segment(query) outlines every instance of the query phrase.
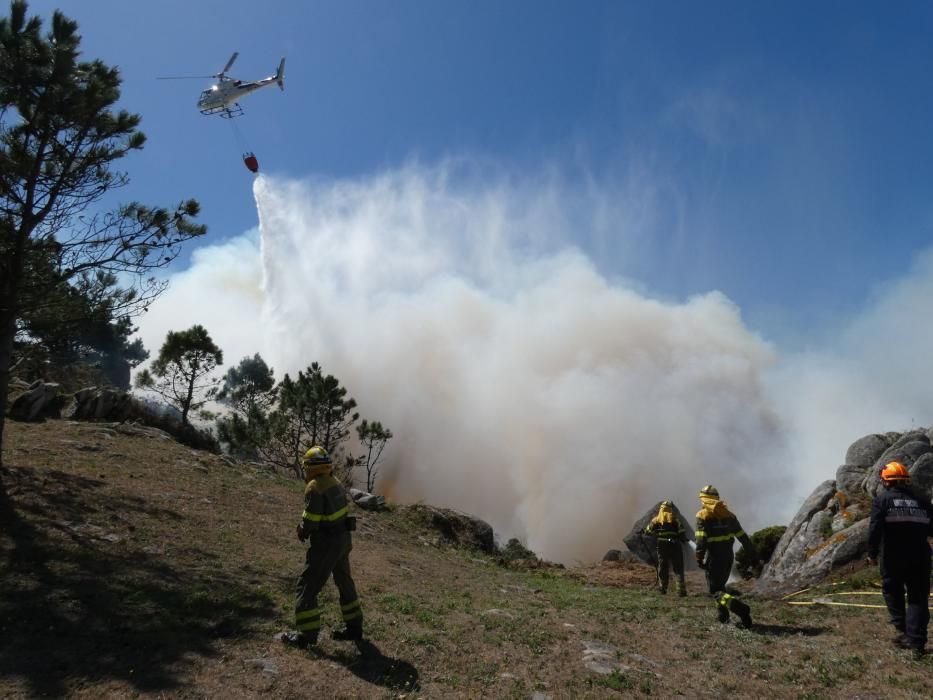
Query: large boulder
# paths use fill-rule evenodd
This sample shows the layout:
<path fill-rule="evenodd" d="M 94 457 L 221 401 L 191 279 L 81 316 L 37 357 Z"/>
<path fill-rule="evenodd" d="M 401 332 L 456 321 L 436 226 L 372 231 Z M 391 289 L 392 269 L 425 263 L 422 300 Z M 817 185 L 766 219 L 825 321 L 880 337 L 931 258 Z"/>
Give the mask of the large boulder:
<path fill-rule="evenodd" d="M 111 388 L 87 387 L 76 392 L 65 411 L 65 417 L 72 420 L 80 420 L 110 422 L 136 422 L 165 431 L 171 435 L 179 442 L 193 448 L 215 452 L 219 451 L 216 439 L 210 432 L 182 422 L 170 412 L 156 408 L 123 391 Z"/>
<path fill-rule="evenodd" d="M 853 442 L 847 450 L 845 458 L 846 465 L 850 465 L 867 469 L 872 466 L 891 445 L 891 441 L 886 436 L 878 434 L 869 434 Z"/>
<path fill-rule="evenodd" d="M 38 380 L 30 384 L 28 388 L 14 398 L 9 409 L 9 416 L 15 420 L 30 421 L 40 420 L 50 417 L 58 417 L 61 410 L 61 403 L 58 399 L 59 397 L 60 385 L 56 383 L 48 383 Z"/>
<path fill-rule="evenodd" d="M 355 488 L 351 488 L 347 491 L 355 504 L 366 510 L 370 510 L 377 511 L 385 508 L 385 499 L 383 496 L 374 494 Z"/>
<path fill-rule="evenodd" d="M 128 393 L 116 389 L 92 387 L 88 387 L 80 390 L 74 394 L 64 416 L 73 420 L 88 420 L 117 422 L 145 418 L 148 413 L 144 405 Z"/>
<path fill-rule="evenodd" d="M 645 534 L 644 531 L 650 521 L 657 515 L 661 502 L 659 501 L 634 522 L 630 530 L 622 539 L 631 553 L 636 555 L 640 560 L 653 566 L 657 566 L 656 538 Z M 689 519 L 685 518 L 675 504 L 673 510 L 683 524 L 689 541 L 695 541 L 695 535 Z M 683 546 L 685 567 L 691 570 L 697 568 L 692 548 L 685 542 Z"/>
<path fill-rule="evenodd" d="M 778 595 L 811 585 L 827 577 L 833 569 L 857 558 L 867 550 L 868 515 L 861 504 L 853 504 L 838 490 L 835 480 L 827 480 L 820 484 L 805 501 L 787 528 L 754 588 L 755 593 L 766 595 Z"/>
<path fill-rule="evenodd" d="M 919 458 L 926 454 L 933 453 L 933 448 L 925 430 L 915 430 L 904 434 L 893 443 L 881 456 L 869 470 L 863 482 L 863 490 L 868 496 L 873 497 L 879 494 L 883 489 L 880 477 L 880 472 L 889 461 L 899 461 L 909 470 Z"/>
<path fill-rule="evenodd" d="M 410 506 L 411 510 L 422 523 L 438 531 L 442 538 L 449 543 L 480 550 L 491 554 L 496 552 L 496 548 L 493 528 L 483 520 L 451 509 L 439 508 L 423 504 Z"/>
<path fill-rule="evenodd" d="M 848 499 L 853 500 L 864 494 L 863 485 L 867 477 L 871 467 L 852 464 L 847 463 L 839 467 L 836 472 L 836 477 L 835 481 L 837 490 L 843 493 Z"/>
<path fill-rule="evenodd" d="M 933 500 L 933 453 L 926 453 L 919 457 L 909 469 L 912 488 L 917 495 L 929 501 Z"/>

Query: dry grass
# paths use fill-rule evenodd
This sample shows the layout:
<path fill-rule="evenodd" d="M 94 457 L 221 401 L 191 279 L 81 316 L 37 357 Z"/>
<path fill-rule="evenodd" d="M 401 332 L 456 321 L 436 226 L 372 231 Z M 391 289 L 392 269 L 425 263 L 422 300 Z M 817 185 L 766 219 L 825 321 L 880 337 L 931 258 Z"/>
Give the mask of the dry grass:
<path fill-rule="evenodd" d="M 617 564 L 569 569 L 506 569 L 484 554 L 449 547 L 402 506 L 380 514 L 360 512 L 352 563 L 364 603 L 368 642 L 359 647 L 326 639 L 315 653 L 281 647 L 271 636 L 290 625 L 293 580 L 304 554 L 292 531 L 302 505 L 299 484 L 247 465 L 235 465 L 156 437 L 127 436 L 105 426 L 54 421 L 38 425 L 8 424 L 5 482 L 10 496 L 1 504 L 0 562 L 0 697 L 329 697 L 528 698 L 536 691 L 552 697 L 604 697 L 927 698 L 933 681 L 933 664 L 914 662 L 887 644 L 890 634 L 882 609 L 793 607 L 779 601 L 752 601 L 755 630 L 718 624 L 699 577 L 691 574 L 687 599 L 653 593 L 653 572 L 645 566 Z M 324 598 L 326 627 L 339 627 L 335 593 L 331 585 Z M 586 666 L 599 643 L 603 674 Z M 860 572 L 859 584 L 871 587 L 871 574 Z"/>

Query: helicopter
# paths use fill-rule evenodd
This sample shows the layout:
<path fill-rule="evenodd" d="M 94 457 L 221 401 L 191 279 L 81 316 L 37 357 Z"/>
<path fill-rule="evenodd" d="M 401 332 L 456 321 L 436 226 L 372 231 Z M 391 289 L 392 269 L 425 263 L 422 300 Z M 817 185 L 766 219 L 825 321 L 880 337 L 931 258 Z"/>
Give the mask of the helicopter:
<path fill-rule="evenodd" d="M 196 105 L 203 115 L 213 115 L 218 114 L 223 118 L 230 119 L 243 114 L 243 108 L 238 104 L 238 99 L 269 85 L 276 84 L 284 91 L 284 75 L 285 57 L 282 58 L 274 75 L 254 81 L 245 81 L 233 78 L 227 75 L 228 71 L 238 57 L 238 52 L 234 52 L 224 67 L 219 73 L 208 76 L 164 76 L 157 79 L 217 78 L 219 82 L 201 92 Z"/>

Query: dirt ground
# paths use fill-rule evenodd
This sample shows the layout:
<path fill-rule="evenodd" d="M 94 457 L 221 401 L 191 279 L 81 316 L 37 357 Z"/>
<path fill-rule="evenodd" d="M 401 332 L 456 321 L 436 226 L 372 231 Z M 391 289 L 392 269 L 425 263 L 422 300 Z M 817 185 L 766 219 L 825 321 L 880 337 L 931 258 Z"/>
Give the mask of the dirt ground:
<path fill-rule="evenodd" d="M 871 572 L 851 570 L 844 585 L 820 587 L 787 600 L 750 600 L 756 624 L 751 630 L 718 623 L 699 571 L 689 574 L 687 598 L 657 595 L 650 566 L 614 563 L 572 568 L 506 568 L 486 554 L 450 546 L 400 505 L 382 513 L 355 512 L 360 521 L 351 558 L 364 606 L 367 641 L 358 645 L 330 640 L 325 631 L 340 627 L 334 586 L 323 597 L 325 638 L 314 652 L 283 647 L 272 635 L 291 626 L 293 580 L 302 563 L 304 547 L 293 536 L 301 508 L 301 484 L 255 465 L 238 464 L 183 447 L 155 432 L 125 426 L 52 421 L 42 424 L 8 423 L 5 452 L 7 497 L 0 502 L 0 697 L 293 698 L 316 696 L 343 698 L 601 698 L 605 697 L 930 698 L 933 666 L 893 647 L 883 608 L 808 604 L 815 601 L 881 604 Z"/>

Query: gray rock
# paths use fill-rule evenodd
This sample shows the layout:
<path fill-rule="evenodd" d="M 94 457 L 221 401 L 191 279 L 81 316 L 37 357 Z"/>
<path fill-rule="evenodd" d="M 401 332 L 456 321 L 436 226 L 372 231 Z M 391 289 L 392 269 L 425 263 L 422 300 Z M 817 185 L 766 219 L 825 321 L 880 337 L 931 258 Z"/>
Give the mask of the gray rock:
<path fill-rule="evenodd" d="M 444 539 L 451 543 L 477 549 L 490 554 L 496 551 L 493 527 L 481 519 L 450 509 L 438 508 L 422 504 L 410 505 L 411 511 L 423 520 L 425 524 L 437 530 Z"/>
<path fill-rule="evenodd" d="M 917 429 L 906 432 L 891 445 L 891 449 L 898 449 L 912 442 L 924 442 L 929 446 L 931 442 L 930 439 L 927 435 L 925 429 Z"/>
<path fill-rule="evenodd" d="M 846 453 L 845 462 L 848 465 L 867 468 L 874 464 L 891 444 L 884 436 L 877 434 L 871 434 L 861 438 L 850 445 Z"/>
<path fill-rule="evenodd" d="M 629 551 L 636 555 L 640 560 L 653 566 L 657 566 L 656 538 L 644 534 L 645 529 L 650 521 L 657 515 L 661 502 L 659 500 L 655 505 L 644 513 L 633 525 L 628 533 L 623 539 Z M 686 536 L 689 541 L 695 541 L 694 531 L 691 525 L 692 521 L 684 516 L 675 504 L 673 508 L 675 514 L 682 522 L 686 532 Z M 685 542 L 684 546 L 684 561 L 686 569 L 691 570 L 696 568 L 695 559 L 692 549 Z"/>
<path fill-rule="evenodd" d="M 836 478 L 835 480 L 837 489 L 845 494 L 848 499 L 851 500 L 864 493 L 862 486 L 869 472 L 870 465 L 860 465 L 852 463 L 848 463 L 839 467 L 836 472 Z"/>
<path fill-rule="evenodd" d="M 911 478 L 911 485 L 915 493 L 929 501 L 933 499 L 933 453 L 928 453 L 921 456 L 917 459 L 909 470 Z"/>
<path fill-rule="evenodd" d="M 602 561 L 620 561 L 622 553 L 621 550 L 615 549 L 610 549 L 603 557 Z"/>
<path fill-rule="evenodd" d="M 596 673 L 603 675 L 608 675 L 614 672 L 621 672 L 629 669 L 629 667 L 624 665 L 618 661 L 618 652 L 616 648 L 610 645 L 594 640 L 583 640 L 584 647 L 583 658 L 584 666 L 588 669 Z"/>
<path fill-rule="evenodd" d="M 897 456 L 893 457 L 909 468 L 915 462 L 922 456 L 933 452 L 933 446 L 930 445 L 929 441 L 924 438 L 924 440 L 916 440 L 891 448 Z"/>
<path fill-rule="evenodd" d="M 871 497 L 877 496 L 883 489 L 881 484 L 880 473 L 886 463 L 893 460 L 901 462 L 909 470 L 917 460 L 924 455 L 933 452 L 933 447 L 923 431 L 912 431 L 896 441 L 883 454 L 876 462 L 866 475 L 863 485 L 863 490 Z"/>
<path fill-rule="evenodd" d="M 807 566 L 812 552 L 823 542 L 823 519 L 829 517 L 831 523 L 830 504 L 835 501 L 836 485 L 835 480 L 828 480 L 820 484 L 804 502 L 788 526 L 776 547 L 772 556 L 755 585 L 756 593 L 770 594 L 783 591 L 795 586 L 800 579 L 808 576 Z"/>
<path fill-rule="evenodd" d="M 59 413 L 60 409 L 56 402 L 60 388 L 60 384 L 36 381 L 28 389 L 14 398 L 9 410 L 9 416 L 15 420 L 32 421 L 55 416 Z"/>
<path fill-rule="evenodd" d="M 369 493 L 355 488 L 350 488 L 349 493 L 352 500 L 363 509 L 377 511 L 385 508 L 385 497 Z"/>
<path fill-rule="evenodd" d="M 271 675 L 279 675 L 279 669 L 274 660 L 266 658 L 254 658 L 246 660 L 247 665 L 257 669 L 264 673 Z"/>

